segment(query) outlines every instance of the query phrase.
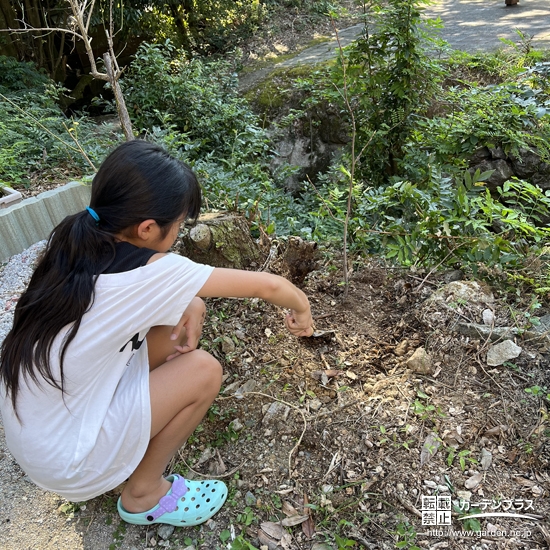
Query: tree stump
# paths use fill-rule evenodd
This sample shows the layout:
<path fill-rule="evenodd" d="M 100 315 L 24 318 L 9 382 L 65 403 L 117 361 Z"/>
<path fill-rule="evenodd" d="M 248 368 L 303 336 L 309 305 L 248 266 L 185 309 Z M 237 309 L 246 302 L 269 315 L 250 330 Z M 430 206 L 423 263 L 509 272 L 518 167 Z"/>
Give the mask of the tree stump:
<path fill-rule="evenodd" d="M 243 217 L 227 213 L 208 213 L 200 216 L 195 226 L 185 232 L 176 251 L 196 262 L 218 267 L 242 269 L 249 267 L 261 260 L 261 250 L 251 237 L 248 224 Z"/>
<path fill-rule="evenodd" d="M 286 248 L 282 258 L 282 263 L 283 271 L 294 284 L 301 285 L 306 277 L 310 272 L 319 268 L 317 261 L 318 256 L 317 243 L 310 241 L 305 241 L 301 238 L 296 236 L 291 236 L 288 240 Z"/>

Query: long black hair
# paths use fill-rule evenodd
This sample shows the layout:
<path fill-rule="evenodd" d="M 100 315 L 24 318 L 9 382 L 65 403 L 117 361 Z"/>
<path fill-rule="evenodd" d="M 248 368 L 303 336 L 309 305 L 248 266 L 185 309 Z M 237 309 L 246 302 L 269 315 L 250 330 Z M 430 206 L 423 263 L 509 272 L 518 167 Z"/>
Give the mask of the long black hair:
<path fill-rule="evenodd" d="M 171 156 L 158 145 L 134 139 L 117 147 L 105 160 L 93 180 L 90 206 L 100 218 L 97 223 L 87 210 L 66 218 L 52 231 L 45 250 L 26 291 L 21 297 L 15 309 L 13 326 L 2 344 L 0 364 L 0 381 L 4 383 L 15 410 L 21 376 L 29 377 L 37 383 L 40 376 L 52 386 L 64 391 L 63 360 L 68 346 L 78 331 L 83 315 L 93 305 L 95 280 L 112 262 L 115 256 L 115 236 L 148 219 L 153 219 L 161 229 L 162 237 L 166 236 L 172 224 L 183 215 L 189 218 L 196 218 L 200 211 L 201 191 L 195 175 L 187 165 Z M 50 360 L 53 341 L 60 331 L 72 323 L 64 339 L 59 356 L 60 374 L 59 380 L 53 374 Z"/>

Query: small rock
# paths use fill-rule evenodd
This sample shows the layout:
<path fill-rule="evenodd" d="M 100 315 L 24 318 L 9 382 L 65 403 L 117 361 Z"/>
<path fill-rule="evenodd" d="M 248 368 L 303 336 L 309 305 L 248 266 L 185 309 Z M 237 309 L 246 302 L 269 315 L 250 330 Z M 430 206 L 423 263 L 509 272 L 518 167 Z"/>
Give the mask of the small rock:
<path fill-rule="evenodd" d="M 255 380 L 251 379 L 247 381 L 240 387 L 235 391 L 235 396 L 239 398 L 239 397 L 244 395 L 246 393 L 252 391 L 256 388 L 257 384 Z"/>
<path fill-rule="evenodd" d="M 506 532 L 505 528 L 497 524 L 496 525 L 489 522 L 487 522 L 485 529 L 489 535 L 500 535 L 505 532 Z"/>
<path fill-rule="evenodd" d="M 518 357 L 522 353 L 522 348 L 518 346 L 511 340 L 505 340 L 505 341 L 490 347 L 487 354 L 487 364 L 490 366 L 498 366 L 510 360 Z"/>
<path fill-rule="evenodd" d="M 394 352 L 395 356 L 403 356 L 407 353 L 409 346 L 409 341 L 406 339 L 402 341 L 395 347 Z"/>
<path fill-rule="evenodd" d="M 483 323 L 488 326 L 492 326 L 494 324 L 495 318 L 493 311 L 490 309 L 484 309 L 482 313 Z"/>
<path fill-rule="evenodd" d="M 241 381 L 237 380 L 238 381 L 233 382 L 225 387 L 222 393 L 228 393 L 228 394 L 232 393 L 237 390 L 237 388 L 241 385 Z"/>
<path fill-rule="evenodd" d="M 483 448 L 481 452 L 481 461 L 480 459 L 481 466 L 483 470 L 488 470 L 492 462 L 492 453 L 484 448 Z"/>
<path fill-rule="evenodd" d="M 476 473 L 465 481 L 464 485 L 466 489 L 472 489 L 478 486 L 482 480 L 483 477 L 481 473 Z"/>
<path fill-rule="evenodd" d="M 453 327 L 453 330 L 463 335 L 471 338 L 480 339 L 480 338 L 484 340 L 489 339 L 492 341 L 500 341 L 504 338 L 509 338 L 515 336 L 518 332 L 518 328 L 508 327 L 495 327 L 473 323 L 459 322 Z"/>
<path fill-rule="evenodd" d="M 240 340 L 245 340 L 246 337 L 244 332 L 240 330 L 236 330 L 234 333 L 236 337 Z"/>
<path fill-rule="evenodd" d="M 240 419 L 237 418 L 230 422 L 229 426 L 233 431 L 237 432 L 243 429 L 245 427 L 244 426 L 240 420 Z"/>
<path fill-rule="evenodd" d="M 432 374 L 435 369 L 431 357 L 427 353 L 424 348 L 420 347 L 414 353 L 405 363 L 406 367 L 411 369 L 414 372 L 420 374 Z"/>
<path fill-rule="evenodd" d="M 235 351 L 236 347 L 233 341 L 230 337 L 226 336 L 222 338 L 221 343 L 221 349 L 224 354 L 228 354 L 231 353 Z"/>
<path fill-rule="evenodd" d="M 322 486 L 322 491 L 327 494 L 333 492 L 334 488 L 334 486 L 330 484 L 326 484 Z"/>
<path fill-rule="evenodd" d="M 186 547 L 182 550 L 196 550 L 195 546 L 194 545 L 191 545 Z"/>
<path fill-rule="evenodd" d="M 216 524 L 217 525 L 215 521 L 211 519 L 209 519 L 206 523 L 205 521 L 205 526 L 212 531 L 216 528 Z"/>
<path fill-rule="evenodd" d="M 432 301 L 448 303 L 456 302 L 477 303 L 489 304 L 494 302 L 494 297 L 491 291 L 487 289 L 475 281 L 453 281 L 436 290 L 428 300 Z"/>
<path fill-rule="evenodd" d="M 432 489 L 436 489 L 437 487 L 437 483 L 431 480 L 424 480 L 424 485 Z"/>
<path fill-rule="evenodd" d="M 269 406 L 262 421 L 264 426 L 272 426 L 282 422 L 286 422 L 287 419 L 290 412 L 290 407 L 280 402 L 272 402 Z"/>
<path fill-rule="evenodd" d="M 169 539 L 170 537 L 173 533 L 175 529 L 175 527 L 171 525 L 162 525 L 158 528 L 157 532 L 158 536 L 165 540 Z"/>
<path fill-rule="evenodd" d="M 318 399 L 316 398 L 309 401 L 309 408 L 313 411 L 318 411 L 322 406 L 322 402 Z"/>
<path fill-rule="evenodd" d="M 470 502 L 472 495 L 473 494 L 469 491 L 458 490 L 456 494 L 457 494 L 457 496 L 460 500 Z"/>
<path fill-rule="evenodd" d="M 397 483 L 396 488 L 399 493 L 405 492 L 404 491 L 405 488 L 403 483 Z"/>
<path fill-rule="evenodd" d="M 255 506 L 257 502 L 257 498 L 255 496 L 252 492 L 248 491 L 245 496 L 245 504 L 248 506 Z"/>
<path fill-rule="evenodd" d="M 203 464 L 208 461 L 216 455 L 216 454 L 215 450 L 211 447 L 207 447 L 201 454 L 199 458 L 195 464 L 195 466 L 199 466 Z"/>
<path fill-rule="evenodd" d="M 464 273 L 460 270 L 451 270 L 443 273 L 443 278 L 446 283 L 454 282 L 456 281 L 460 281 L 464 279 Z"/>

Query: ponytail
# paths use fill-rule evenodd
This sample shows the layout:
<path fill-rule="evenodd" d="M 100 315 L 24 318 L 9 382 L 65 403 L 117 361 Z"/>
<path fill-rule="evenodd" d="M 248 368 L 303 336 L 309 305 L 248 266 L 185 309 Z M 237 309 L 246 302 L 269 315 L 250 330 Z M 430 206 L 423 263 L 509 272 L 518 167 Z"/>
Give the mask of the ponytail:
<path fill-rule="evenodd" d="M 21 376 L 28 377 L 38 383 L 40 378 L 64 393 L 63 361 L 68 347 L 78 331 L 83 315 L 93 306 L 95 281 L 111 264 L 115 257 L 115 236 L 148 219 L 154 219 L 164 235 L 183 213 L 189 218 L 197 218 L 200 209 L 201 193 L 196 177 L 187 165 L 175 159 L 157 145 L 138 140 L 134 140 L 121 145 L 106 158 L 93 181 L 90 208 L 66 218 L 54 229 L 48 241 L 46 249 L 32 277 L 27 290 L 21 297 L 15 309 L 13 326 L 2 344 L 0 364 L 0 379 L 5 385 L 15 411 Z M 59 356 L 60 375 L 57 379 L 52 371 L 51 354 L 53 341 L 63 328 L 72 323 L 61 345 Z M 98 221 L 89 210 L 96 214 Z"/>

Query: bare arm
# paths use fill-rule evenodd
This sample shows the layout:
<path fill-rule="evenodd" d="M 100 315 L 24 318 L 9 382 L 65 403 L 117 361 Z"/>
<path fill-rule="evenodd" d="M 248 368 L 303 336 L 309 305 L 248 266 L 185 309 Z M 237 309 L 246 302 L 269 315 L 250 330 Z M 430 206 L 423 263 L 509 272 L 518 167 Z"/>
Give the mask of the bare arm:
<path fill-rule="evenodd" d="M 313 323 L 308 299 L 304 293 L 283 277 L 271 274 L 229 269 L 216 268 L 197 295 L 203 297 L 233 297 L 237 298 L 250 297 L 256 297 L 291 310 L 286 319 L 286 324 L 291 333 L 297 336 L 310 336 L 313 332 Z"/>

